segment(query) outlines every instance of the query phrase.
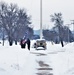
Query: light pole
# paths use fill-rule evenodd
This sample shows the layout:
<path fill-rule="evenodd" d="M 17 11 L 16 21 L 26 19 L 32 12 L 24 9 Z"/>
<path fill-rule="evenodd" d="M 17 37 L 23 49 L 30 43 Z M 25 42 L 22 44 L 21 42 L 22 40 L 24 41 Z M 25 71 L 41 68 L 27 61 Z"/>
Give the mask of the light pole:
<path fill-rule="evenodd" d="M 69 31 L 69 25 L 72 25 L 70 24 L 65 24 L 68 25 L 68 43 L 70 40 L 69 36 L 70 38 Z"/>
<path fill-rule="evenodd" d="M 73 22 L 70 24 L 73 24 L 73 38 L 74 40 L 74 20 L 70 20 Z M 73 41 L 73 42 L 74 42 L 74 41 Z"/>
<path fill-rule="evenodd" d="M 42 0 L 40 0 L 40 39 L 42 39 Z"/>

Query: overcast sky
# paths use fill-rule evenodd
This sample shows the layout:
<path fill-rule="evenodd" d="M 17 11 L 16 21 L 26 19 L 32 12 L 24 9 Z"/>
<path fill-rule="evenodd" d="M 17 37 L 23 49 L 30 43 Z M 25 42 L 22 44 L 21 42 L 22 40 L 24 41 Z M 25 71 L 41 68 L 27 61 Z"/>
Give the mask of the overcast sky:
<path fill-rule="evenodd" d="M 43 8 L 43 12 L 42 10 L 43 16 L 43 28 L 46 24 L 47 26 L 46 27 L 50 28 L 54 25 L 53 24 L 50 20 L 51 17 L 49 16 L 52 14 L 61 12 L 63 17 L 64 23 L 64 24 L 68 24 L 72 22 L 69 20 L 73 20 L 74 18 L 74 0 L 42 0 Z M 32 26 L 33 24 L 35 29 L 41 28 L 40 27 L 40 0 L 0 0 L 1 1 L 5 1 L 7 3 L 15 3 L 20 7 L 26 8 L 27 12 L 27 14 L 28 12 L 30 16 L 31 14 L 32 18 Z M 73 28 L 72 24 L 70 27 L 71 28 Z"/>

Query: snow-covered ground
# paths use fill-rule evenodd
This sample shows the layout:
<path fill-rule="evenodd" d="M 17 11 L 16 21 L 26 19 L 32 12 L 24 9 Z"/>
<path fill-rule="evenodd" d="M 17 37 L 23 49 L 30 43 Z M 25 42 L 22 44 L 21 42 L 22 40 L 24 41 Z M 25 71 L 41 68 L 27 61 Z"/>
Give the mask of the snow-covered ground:
<path fill-rule="evenodd" d="M 5 45 L 3 47 L 1 43 L 0 45 L 0 75 L 74 75 L 74 43 L 65 44 L 64 48 L 63 46 L 62 48 L 60 44 L 53 44 L 53 45 L 49 42 L 47 42 L 47 50 L 35 50 L 33 47 L 32 49 L 33 43 L 35 41 L 31 41 L 31 48 L 30 52 L 27 48 L 27 45 L 25 49 L 21 49 L 20 45 L 19 44 L 17 45 L 13 44 L 13 46 L 9 46 L 7 41 L 6 43 L 5 41 Z"/>

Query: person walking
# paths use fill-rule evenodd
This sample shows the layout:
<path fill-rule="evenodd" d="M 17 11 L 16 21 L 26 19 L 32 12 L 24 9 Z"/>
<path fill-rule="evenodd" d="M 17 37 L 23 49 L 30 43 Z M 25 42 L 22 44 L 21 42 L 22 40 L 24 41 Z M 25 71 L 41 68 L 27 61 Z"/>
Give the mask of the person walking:
<path fill-rule="evenodd" d="M 25 48 L 26 44 L 26 39 L 24 37 L 23 40 L 22 38 L 20 42 L 21 48 Z"/>
<path fill-rule="evenodd" d="M 27 47 L 29 51 L 30 49 L 30 42 L 31 44 L 29 37 L 27 40 Z"/>

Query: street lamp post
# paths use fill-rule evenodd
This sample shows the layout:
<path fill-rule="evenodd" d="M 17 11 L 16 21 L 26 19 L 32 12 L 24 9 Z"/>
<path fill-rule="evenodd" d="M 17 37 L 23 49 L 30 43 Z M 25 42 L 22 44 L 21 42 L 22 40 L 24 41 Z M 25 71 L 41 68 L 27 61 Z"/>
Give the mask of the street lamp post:
<path fill-rule="evenodd" d="M 40 0 L 40 39 L 42 39 L 42 0 Z"/>
<path fill-rule="evenodd" d="M 73 40 L 74 38 L 74 20 L 70 20 L 73 22 L 70 24 L 73 24 Z M 73 41 L 74 43 L 74 40 Z"/>
<path fill-rule="evenodd" d="M 67 28 L 68 32 L 68 43 L 70 40 L 69 28 L 71 24 L 65 24 L 68 25 L 68 30 Z"/>

